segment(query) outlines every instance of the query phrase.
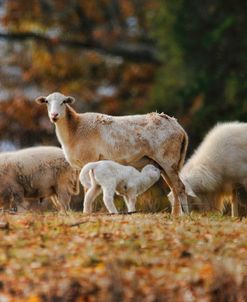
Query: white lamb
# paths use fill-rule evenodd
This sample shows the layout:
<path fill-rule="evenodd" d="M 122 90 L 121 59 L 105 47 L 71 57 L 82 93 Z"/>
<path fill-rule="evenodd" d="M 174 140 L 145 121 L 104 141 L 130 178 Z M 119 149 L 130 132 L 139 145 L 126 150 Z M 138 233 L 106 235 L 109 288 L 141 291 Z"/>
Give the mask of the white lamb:
<path fill-rule="evenodd" d="M 240 184 L 247 190 L 247 123 L 233 122 L 217 124 L 206 136 L 198 148 L 184 166 L 180 172 L 180 176 L 185 186 L 189 204 L 192 208 L 196 207 L 200 210 L 222 210 L 226 199 L 231 202 L 232 208 L 232 216 L 238 216 L 238 206 L 235 194 L 235 188 L 236 184 Z M 173 195 L 171 192 L 168 196 L 171 202 L 173 202 Z"/>
<path fill-rule="evenodd" d="M 103 161 L 94 162 L 86 164 L 81 171 L 79 177 L 81 183 L 87 191 L 84 200 L 84 213 L 88 213 L 92 212 L 92 204 L 96 198 L 103 191 L 103 200 L 106 207 L 110 213 L 118 213 L 118 212 L 113 202 L 115 192 L 119 195 L 123 196 L 129 212 L 135 212 L 136 197 L 150 188 L 160 177 L 160 170 L 152 165 L 146 165 L 140 172 L 136 169 L 130 166 L 124 166 L 109 160 L 101 160 Z"/>

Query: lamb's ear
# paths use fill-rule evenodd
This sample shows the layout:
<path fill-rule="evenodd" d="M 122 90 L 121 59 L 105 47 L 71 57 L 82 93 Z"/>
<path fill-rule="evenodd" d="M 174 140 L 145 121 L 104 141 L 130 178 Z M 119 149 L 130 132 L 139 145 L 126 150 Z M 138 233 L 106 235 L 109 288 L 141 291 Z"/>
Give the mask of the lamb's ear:
<path fill-rule="evenodd" d="M 39 104 L 47 103 L 46 97 L 42 96 L 41 96 L 37 98 L 36 97 L 35 102 L 37 102 Z"/>
<path fill-rule="evenodd" d="M 70 96 L 66 97 L 66 99 L 64 101 L 64 103 L 73 104 L 75 102 L 75 98 Z"/>

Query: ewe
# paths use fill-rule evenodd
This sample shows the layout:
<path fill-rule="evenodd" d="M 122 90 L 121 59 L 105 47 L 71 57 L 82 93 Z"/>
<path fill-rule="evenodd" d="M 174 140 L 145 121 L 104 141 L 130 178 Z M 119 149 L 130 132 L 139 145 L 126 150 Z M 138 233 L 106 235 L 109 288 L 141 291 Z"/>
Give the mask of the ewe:
<path fill-rule="evenodd" d="M 238 216 L 238 207 L 234 189 L 237 184 L 242 184 L 247 190 L 247 123 L 233 122 L 217 124 L 206 136 L 201 144 L 184 166 L 180 172 L 180 176 L 185 186 L 185 189 L 188 196 L 189 205 L 193 207 L 197 206 L 201 210 L 222 210 L 224 205 L 224 200 L 230 197 L 232 208 L 232 216 Z M 172 204 L 174 199 L 172 191 L 168 196 Z"/>
<path fill-rule="evenodd" d="M 160 177 L 160 170 L 152 165 L 146 165 L 141 172 L 134 168 L 129 166 L 124 166 L 109 160 L 104 160 L 86 164 L 81 171 L 79 177 L 81 183 L 85 189 L 88 189 L 84 198 L 84 213 L 88 213 L 92 212 L 92 204 L 99 194 L 103 192 L 103 200 L 106 207 L 110 213 L 118 213 L 118 212 L 113 202 L 115 192 L 119 195 L 123 196 L 129 212 L 135 212 L 136 197 L 150 188 Z"/>
<path fill-rule="evenodd" d="M 0 207 L 8 208 L 11 206 L 17 206 L 22 204 L 24 199 L 31 202 L 36 199 L 42 199 L 50 197 L 55 205 L 61 207 L 65 212 L 69 207 L 71 196 L 79 193 L 79 186 L 78 171 L 70 167 L 70 166 L 65 159 L 62 149 L 55 147 L 34 147 L 12 152 L 0 153 Z"/>
<path fill-rule="evenodd" d="M 40 97 L 35 100 L 39 103 L 46 103 L 48 108 L 48 114 L 51 121 L 55 124 L 57 137 L 61 144 L 67 160 L 73 167 L 82 168 L 86 163 L 106 159 L 113 160 L 123 164 L 134 165 L 142 159 L 147 158 L 156 162 L 161 168 L 162 177 L 163 177 L 174 194 L 175 200 L 173 210 L 173 214 L 180 214 L 182 205 L 185 212 L 188 212 L 187 200 L 184 186 L 180 179 L 178 174 L 180 169 L 183 165 L 188 143 L 187 134 L 175 119 L 164 114 L 152 113 L 144 115 L 123 116 L 117 117 L 96 113 L 88 113 L 78 114 L 68 105 L 74 102 L 73 97 L 67 97 L 57 92 L 45 97 Z"/>

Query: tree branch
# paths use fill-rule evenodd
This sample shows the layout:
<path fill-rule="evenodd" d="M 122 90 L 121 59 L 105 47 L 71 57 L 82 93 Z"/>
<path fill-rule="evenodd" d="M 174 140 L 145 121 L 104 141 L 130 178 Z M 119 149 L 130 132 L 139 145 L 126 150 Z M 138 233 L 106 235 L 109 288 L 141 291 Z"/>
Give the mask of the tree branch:
<path fill-rule="evenodd" d="M 94 41 L 90 41 L 84 42 L 76 40 L 71 40 L 59 38 L 52 38 L 48 36 L 33 32 L 23 32 L 19 33 L 13 32 L 0 32 L 0 39 L 10 40 L 15 41 L 22 41 L 31 40 L 41 42 L 48 45 L 50 47 L 54 47 L 59 45 L 67 47 L 76 48 L 80 48 L 91 51 L 95 51 L 105 55 L 119 56 L 129 61 L 144 63 L 148 62 L 149 63 L 159 64 L 161 63 L 158 57 L 157 50 L 153 47 L 149 45 L 143 43 L 139 43 L 119 42 L 113 45 L 108 47 L 100 44 Z"/>

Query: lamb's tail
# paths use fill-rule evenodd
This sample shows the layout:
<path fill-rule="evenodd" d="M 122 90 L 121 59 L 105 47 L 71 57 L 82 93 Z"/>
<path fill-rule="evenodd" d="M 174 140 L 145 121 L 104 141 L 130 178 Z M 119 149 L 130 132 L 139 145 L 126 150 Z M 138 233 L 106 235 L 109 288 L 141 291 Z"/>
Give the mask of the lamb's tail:
<path fill-rule="evenodd" d="M 184 130 L 184 135 L 183 140 L 181 145 L 180 154 L 180 161 L 179 159 L 178 167 L 179 171 L 181 170 L 184 164 L 185 159 L 188 146 L 188 136 Z"/>
<path fill-rule="evenodd" d="M 80 173 L 79 178 L 81 183 L 84 187 L 85 188 L 90 188 L 93 183 L 95 183 L 94 177 L 93 176 L 92 171 L 97 165 L 97 163 L 87 163 L 82 169 Z"/>

